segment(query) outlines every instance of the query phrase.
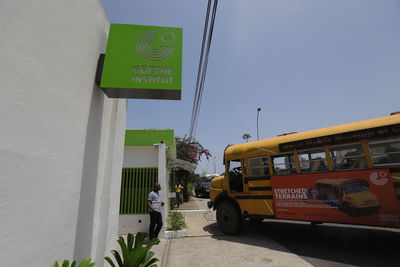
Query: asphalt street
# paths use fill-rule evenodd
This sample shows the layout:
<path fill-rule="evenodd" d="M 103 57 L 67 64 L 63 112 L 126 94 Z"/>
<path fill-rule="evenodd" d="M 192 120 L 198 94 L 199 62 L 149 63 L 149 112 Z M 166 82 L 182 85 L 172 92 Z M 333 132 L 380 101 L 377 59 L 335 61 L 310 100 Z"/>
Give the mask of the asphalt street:
<path fill-rule="evenodd" d="M 184 213 L 187 226 L 185 238 L 173 239 L 163 239 L 160 245 L 153 247 L 157 257 L 161 260 L 160 266 L 182 267 L 211 266 L 333 266 L 400 266 L 400 258 L 398 248 L 400 241 L 400 230 L 336 224 L 311 225 L 304 222 L 293 222 L 277 220 L 265 220 L 259 224 L 244 223 L 241 233 L 235 236 L 226 235 L 219 230 L 216 224 L 215 212 L 208 209 L 206 204 L 209 199 L 203 198 L 195 198 L 181 206 L 179 211 Z"/>

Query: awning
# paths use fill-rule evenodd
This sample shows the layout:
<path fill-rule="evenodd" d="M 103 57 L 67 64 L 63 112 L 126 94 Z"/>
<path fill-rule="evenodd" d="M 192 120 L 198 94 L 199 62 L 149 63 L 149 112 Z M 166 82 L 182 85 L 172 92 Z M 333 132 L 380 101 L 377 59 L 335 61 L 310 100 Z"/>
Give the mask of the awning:
<path fill-rule="evenodd" d="M 182 169 L 193 173 L 197 167 L 196 164 L 191 163 L 187 161 L 180 159 L 171 159 L 169 162 L 170 168 L 173 170 L 177 170 Z"/>

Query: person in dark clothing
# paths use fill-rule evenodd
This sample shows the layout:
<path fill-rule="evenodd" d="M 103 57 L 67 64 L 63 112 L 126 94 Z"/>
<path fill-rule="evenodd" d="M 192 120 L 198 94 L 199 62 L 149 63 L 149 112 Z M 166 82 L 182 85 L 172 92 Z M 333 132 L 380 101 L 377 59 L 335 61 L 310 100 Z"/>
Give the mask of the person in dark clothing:
<path fill-rule="evenodd" d="M 154 238 L 158 238 L 159 233 L 163 225 L 161 210 L 161 207 L 165 205 L 159 194 L 161 187 L 159 183 L 156 183 L 152 192 L 149 193 L 148 198 L 148 208 L 150 216 L 149 236 L 150 240 Z"/>

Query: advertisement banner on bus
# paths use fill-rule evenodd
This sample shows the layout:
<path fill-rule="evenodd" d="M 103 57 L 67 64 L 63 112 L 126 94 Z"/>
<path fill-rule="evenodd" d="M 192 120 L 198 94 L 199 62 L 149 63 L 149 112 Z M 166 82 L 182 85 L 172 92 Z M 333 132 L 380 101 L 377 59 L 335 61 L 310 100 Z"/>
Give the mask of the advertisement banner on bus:
<path fill-rule="evenodd" d="M 274 204 L 277 218 L 324 222 L 333 222 L 394 227 L 400 227 L 400 202 L 397 198 L 393 184 L 393 181 L 388 170 L 384 169 L 378 170 L 366 170 L 293 175 L 272 176 L 272 184 Z"/>

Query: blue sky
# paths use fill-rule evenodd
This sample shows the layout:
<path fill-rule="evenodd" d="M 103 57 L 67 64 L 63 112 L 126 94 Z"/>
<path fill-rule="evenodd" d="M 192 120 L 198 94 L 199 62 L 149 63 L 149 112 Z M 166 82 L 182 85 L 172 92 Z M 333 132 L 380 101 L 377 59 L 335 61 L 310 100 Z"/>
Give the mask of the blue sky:
<path fill-rule="evenodd" d="M 250 141 L 257 139 L 256 121 L 257 107 L 262 107 L 259 118 L 260 139 L 272 137 L 285 132 L 310 130 L 387 115 L 391 112 L 400 110 L 400 1 L 396 0 L 219 0 L 214 32 L 196 137 L 215 157 L 216 172 L 223 172 L 222 155 L 227 144 L 243 143 L 242 135 L 248 132 L 252 137 Z M 177 27 L 183 28 L 183 76 L 181 101 L 151 100 L 129 100 L 127 124 L 127 129 L 174 129 L 177 136 L 185 136 L 189 131 L 207 0 L 103 0 L 104 7 L 111 23 L 117 23 Z M 204 158 L 196 172 L 214 173 L 214 159 L 207 162 Z"/>

